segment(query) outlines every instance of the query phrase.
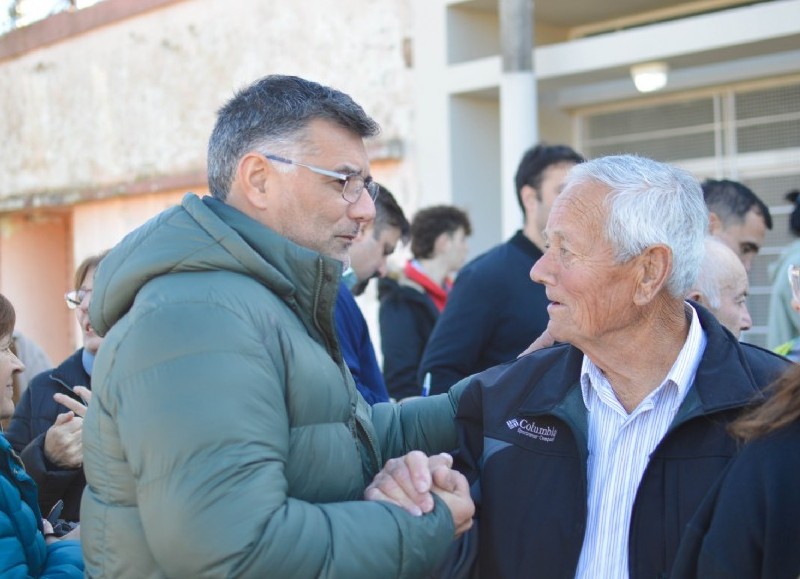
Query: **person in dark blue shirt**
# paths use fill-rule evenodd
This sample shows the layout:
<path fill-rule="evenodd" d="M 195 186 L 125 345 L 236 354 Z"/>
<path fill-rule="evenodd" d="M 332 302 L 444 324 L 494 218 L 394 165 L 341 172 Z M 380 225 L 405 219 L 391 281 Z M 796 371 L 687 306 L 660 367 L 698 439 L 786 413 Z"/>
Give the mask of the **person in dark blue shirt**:
<path fill-rule="evenodd" d="M 335 309 L 335 325 L 343 357 L 353 377 L 356 387 L 369 404 L 389 401 L 389 396 L 371 340 L 367 323 L 353 295 L 361 295 L 372 277 L 383 277 L 386 273 L 386 260 L 393 252 L 398 241 L 408 235 L 409 224 L 402 210 L 391 193 L 382 186 L 375 201 L 376 216 L 373 221 L 363 226 L 350 249 L 350 267 L 345 271 L 339 288 Z"/>

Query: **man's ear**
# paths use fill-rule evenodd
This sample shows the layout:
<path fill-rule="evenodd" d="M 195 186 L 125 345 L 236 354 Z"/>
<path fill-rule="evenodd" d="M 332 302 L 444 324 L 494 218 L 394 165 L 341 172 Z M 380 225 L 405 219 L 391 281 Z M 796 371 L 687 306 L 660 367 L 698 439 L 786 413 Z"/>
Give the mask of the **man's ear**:
<path fill-rule="evenodd" d="M 722 230 L 723 226 L 721 221 L 719 217 L 713 212 L 709 212 L 709 234 L 714 235 Z"/>
<path fill-rule="evenodd" d="M 447 232 L 443 232 L 438 235 L 434 242 L 433 251 L 433 255 L 439 255 L 446 252 L 452 242 L 453 234 Z"/>
<path fill-rule="evenodd" d="M 671 251 L 666 245 L 656 245 L 648 247 L 638 258 L 639 277 L 634 299 L 635 305 L 643 305 L 652 301 L 665 285 L 672 268 L 672 256 Z"/>
<path fill-rule="evenodd" d="M 531 185 L 524 185 L 520 191 L 520 197 L 526 213 L 527 215 L 538 206 L 539 201 L 536 190 Z"/>
<path fill-rule="evenodd" d="M 250 204 L 260 210 L 268 208 L 268 199 L 269 186 L 276 171 L 272 165 L 264 156 L 254 151 L 246 154 L 241 158 L 237 167 L 236 180 L 237 187 Z"/>

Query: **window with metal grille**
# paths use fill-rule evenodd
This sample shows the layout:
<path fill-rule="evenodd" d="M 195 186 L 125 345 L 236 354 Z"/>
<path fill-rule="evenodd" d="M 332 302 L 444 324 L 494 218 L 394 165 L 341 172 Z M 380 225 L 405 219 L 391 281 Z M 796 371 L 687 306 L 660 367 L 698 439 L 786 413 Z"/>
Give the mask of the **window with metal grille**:
<path fill-rule="evenodd" d="M 602 110 L 578 111 L 575 116 L 579 150 L 589 157 L 621 153 L 633 153 L 671 163 L 689 170 L 701 181 L 707 178 L 738 180 L 750 187 L 770 208 L 773 219 L 773 229 L 767 232 L 764 246 L 754 262 L 750 274 L 750 294 L 748 305 L 753 321 L 753 328 L 742 335 L 742 340 L 761 345 L 765 342 L 771 280 L 771 266 L 778 258 L 785 246 L 794 239 L 787 222 L 793 207 L 784 200 L 785 193 L 800 186 L 800 82 L 731 86 L 700 96 L 679 95 L 647 101 L 636 101 Z"/>

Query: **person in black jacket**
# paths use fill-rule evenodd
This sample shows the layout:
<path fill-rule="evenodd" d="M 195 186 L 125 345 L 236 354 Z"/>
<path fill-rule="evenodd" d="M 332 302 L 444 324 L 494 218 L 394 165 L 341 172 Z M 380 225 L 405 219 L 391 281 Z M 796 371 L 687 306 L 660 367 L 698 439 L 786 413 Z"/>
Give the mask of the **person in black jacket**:
<path fill-rule="evenodd" d="M 387 275 L 379 280 L 380 320 L 381 346 L 383 354 L 383 373 L 389 393 L 396 400 L 422 394 L 421 385 L 417 380 L 417 370 L 429 337 L 441 312 L 445 307 L 452 284 L 452 277 L 463 265 L 468 252 L 467 237 L 472 233 L 468 215 L 457 207 L 444 205 L 425 208 L 417 212 L 410 227 L 412 259 L 407 262 L 403 270 L 394 276 Z"/>
<path fill-rule="evenodd" d="M 680 547 L 672 575 L 676 579 L 724 578 L 749 579 L 795 579 L 800 576 L 800 366 L 794 365 L 773 384 L 764 403 L 747 412 L 731 425 L 731 432 L 746 443 L 741 452 L 731 463 L 724 476 L 690 523 Z"/>
<path fill-rule="evenodd" d="M 35 376 L 18 404 L 6 434 L 15 451 L 19 453 L 27 471 L 39 487 L 39 505 L 43 513 L 48 514 L 59 500 L 63 500 L 63 509 L 59 518 L 69 522 L 79 522 L 81 496 L 86 483 L 83 472 L 82 433 L 83 419 L 91 394 L 91 375 L 93 360 L 103 340 L 94 331 L 89 321 L 88 311 L 96 268 L 106 253 L 87 257 L 77 268 L 74 280 L 74 289 L 65 295 L 66 305 L 75 311 L 82 333 L 83 346 L 55 368 Z"/>
<path fill-rule="evenodd" d="M 531 267 L 541 256 L 545 248 L 542 235 L 552 204 L 562 190 L 564 179 L 570 168 L 585 159 L 568 146 L 539 144 L 526 152 L 521 160 L 515 176 L 517 199 L 523 213 L 524 225 L 510 239 L 472 260 L 461 269 L 448 300 L 448 304 L 438 320 L 425 348 L 417 378 L 421 385 L 430 372 L 430 394 L 445 393 L 451 385 L 469 375 L 516 358 L 547 326 L 547 301 L 544 288 L 530 283 L 528 275 Z"/>

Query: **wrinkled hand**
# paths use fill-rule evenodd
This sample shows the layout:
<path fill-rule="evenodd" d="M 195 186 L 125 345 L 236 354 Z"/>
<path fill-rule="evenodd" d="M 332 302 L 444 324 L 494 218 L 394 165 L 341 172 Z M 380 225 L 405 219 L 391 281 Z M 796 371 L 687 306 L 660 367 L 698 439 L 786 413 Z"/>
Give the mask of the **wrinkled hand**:
<path fill-rule="evenodd" d="M 44 451 L 48 460 L 63 468 L 79 468 L 82 464 L 82 433 L 83 419 L 71 411 L 57 415 L 55 423 L 47 431 L 45 436 Z"/>
<path fill-rule="evenodd" d="M 431 472 L 437 468 L 443 466 L 450 470 L 453 461 L 451 455 L 444 453 L 429 457 L 420 451 L 412 451 L 404 456 L 389 460 L 365 491 L 364 496 L 366 500 L 376 500 L 389 502 L 401 507 L 413 515 L 418 516 L 431 511 L 435 505 L 431 493 L 433 482 Z"/>
<path fill-rule="evenodd" d="M 69 409 L 69 411 L 58 415 L 55 422 L 46 432 L 44 450 L 48 459 L 59 466 L 66 468 L 79 468 L 82 464 L 82 431 L 83 421 L 92 397 L 92 391 L 83 386 L 75 386 L 73 391 L 83 399 L 84 404 L 65 394 L 57 393 L 53 395 L 55 401 Z"/>
<path fill-rule="evenodd" d="M 470 529 L 475 508 L 470 496 L 468 483 L 462 474 L 452 469 L 453 459 L 447 452 L 429 457 L 419 451 L 412 451 L 405 456 L 387 461 L 385 466 L 365 491 L 364 497 L 368 500 L 377 500 L 389 502 L 402 508 L 417 517 L 434 509 L 433 493 L 439 496 L 447 506 L 453 519 L 455 528 L 455 537 Z"/>
<path fill-rule="evenodd" d="M 537 338 L 534 341 L 529 347 L 516 357 L 518 358 L 544 348 L 554 345 L 555 341 L 546 328 L 541 335 Z"/>

